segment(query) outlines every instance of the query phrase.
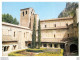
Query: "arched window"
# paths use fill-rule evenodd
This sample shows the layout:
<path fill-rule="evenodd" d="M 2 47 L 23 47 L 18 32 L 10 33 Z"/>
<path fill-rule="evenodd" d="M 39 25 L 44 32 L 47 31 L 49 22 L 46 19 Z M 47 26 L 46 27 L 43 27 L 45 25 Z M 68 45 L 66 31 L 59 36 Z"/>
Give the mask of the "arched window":
<path fill-rule="evenodd" d="M 46 29 L 46 24 L 45 27 Z"/>
<path fill-rule="evenodd" d="M 54 37 L 55 39 L 55 35 L 54 33 Z"/>
<path fill-rule="evenodd" d="M 56 27 L 56 24 L 54 24 L 54 27 Z"/>
<path fill-rule="evenodd" d="M 64 44 L 60 44 L 60 48 L 62 48 L 62 49 L 66 46 Z"/>
<path fill-rule="evenodd" d="M 24 17 L 24 13 L 23 11 L 23 15 Z"/>
<path fill-rule="evenodd" d="M 44 47 L 47 47 L 47 44 L 43 44 Z"/>
<path fill-rule="evenodd" d="M 24 36 L 25 38 L 25 34 L 24 32 Z"/>
<path fill-rule="evenodd" d="M 31 13 L 32 15 L 32 12 Z"/>
<path fill-rule="evenodd" d="M 58 46 L 58 44 L 54 44 L 54 47 L 57 48 Z"/>
<path fill-rule="evenodd" d="M 27 15 L 27 10 L 26 13 Z"/>
<path fill-rule="evenodd" d="M 15 31 L 14 33 L 14 38 L 15 36 Z"/>

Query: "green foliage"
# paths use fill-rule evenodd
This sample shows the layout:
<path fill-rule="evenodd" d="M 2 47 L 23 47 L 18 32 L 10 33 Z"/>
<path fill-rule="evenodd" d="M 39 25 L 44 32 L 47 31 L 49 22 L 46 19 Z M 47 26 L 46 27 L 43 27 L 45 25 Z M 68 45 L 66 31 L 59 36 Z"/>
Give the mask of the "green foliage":
<path fill-rule="evenodd" d="M 33 28 L 32 39 L 32 48 L 36 48 L 36 22 L 35 17 L 34 15 L 34 19 Z"/>
<path fill-rule="evenodd" d="M 72 42 L 73 42 L 78 45 L 78 38 L 77 37 L 73 37 L 72 36 L 73 40 Z"/>
<path fill-rule="evenodd" d="M 63 56 L 63 50 L 62 48 L 60 53 L 56 52 L 46 52 L 37 54 L 34 56 Z"/>
<path fill-rule="evenodd" d="M 19 23 L 15 17 L 14 19 L 11 15 L 7 14 L 2 14 L 2 22 L 5 22 L 18 25 Z"/>
<path fill-rule="evenodd" d="M 39 49 L 25 49 L 12 52 L 7 55 L 10 56 L 63 56 L 63 49 L 59 50 L 61 51 L 55 52 L 43 52 L 47 49 L 45 48 L 41 48 Z M 36 54 L 36 52 L 39 53 L 39 54 Z M 40 53 L 40 52 L 41 52 L 42 53 Z"/>
<path fill-rule="evenodd" d="M 24 56 L 24 55 L 12 52 L 13 53 L 9 53 L 8 56 Z"/>
<path fill-rule="evenodd" d="M 78 37 L 69 37 L 71 38 L 67 38 L 63 41 L 74 42 L 72 43 L 78 44 Z"/>
<path fill-rule="evenodd" d="M 10 56 L 34 56 L 36 54 L 32 52 L 44 52 L 42 51 L 46 48 L 42 48 L 40 49 L 25 49 L 12 52 L 7 55 Z"/>
<path fill-rule="evenodd" d="M 26 56 L 17 52 L 21 52 L 25 50 L 17 50 L 19 51 L 15 51 L 8 54 L 8 56 Z"/>
<path fill-rule="evenodd" d="M 38 25 L 39 23 L 38 28 L 38 49 L 40 49 L 41 41 L 41 30 L 40 23 L 40 19 L 39 21 Z"/>
<path fill-rule="evenodd" d="M 42 52 L 46 49 L 42 48 L 40 49 L 27 49 L 28 52 Z"/>
<path fill-rule="evenodd" d="M 13 20 L 13 23 L 11 24 L 14 24 L 18 25 L 19 23 L 15 17 Z"/>

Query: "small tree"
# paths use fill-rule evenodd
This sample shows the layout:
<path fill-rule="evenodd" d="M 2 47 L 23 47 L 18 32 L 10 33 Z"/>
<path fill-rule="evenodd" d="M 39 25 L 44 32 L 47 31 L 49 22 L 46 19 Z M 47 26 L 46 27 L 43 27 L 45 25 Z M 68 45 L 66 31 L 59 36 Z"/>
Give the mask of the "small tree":
<path fill-rule="evenodd" d="M 32 48 L 36 48 L 36 22 L 35 17 L 34 15 L 34 20 L 33 27 L 32 38 Z"/>
<path fill-rule="evenodd" d="M 2 14 L 2 22 L 5 22 L 18 25 L 19 23 L 16 18 L 13 18 L 12 15 L 8 14 Z"/>
<path fill-rule="evenodd" d="M 40 49 L 41 41 L 41 29 L 40 25 L 40 21 L 39 19 L 38 28 L 38 49 Z"/>
<path fill-rule="evenodd" d="M 16 18 L 14 18 L 12 24 L 14 24 L 18 25 L 19 23 Z"/>

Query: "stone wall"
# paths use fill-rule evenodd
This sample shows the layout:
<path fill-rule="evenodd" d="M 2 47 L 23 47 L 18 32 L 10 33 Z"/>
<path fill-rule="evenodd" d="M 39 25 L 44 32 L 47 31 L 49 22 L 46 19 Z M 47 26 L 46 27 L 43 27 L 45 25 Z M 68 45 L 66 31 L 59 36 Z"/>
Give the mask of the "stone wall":
<path fill-rule="evenodd" d="M 55 42 L 61 42 L 61 40 L 63 40 L 65 38 L 73 37 L 74 33 L 72 29 L 69 29 L 69 25 L 73 24 L 73 19 L 71 18 L 58 18 L 56 19 L 43 20 L 39 21 L 41 22 L 41 41 L 43 41 L 50 42 L 48 41 L 52 42 L 50 41 Z"/>
<path fill-rule="evenodd" d="M 31 47 L 32 37 L 32 32 L 34 20 L 34 16 L 35 16 L 36 24 L 36 31 L 38 28 L 38 24 L 39 18 L 38 14 L 35 14 L 35 10 L 34 12 L 33 8 L 24 8 L 26 9 L 21 9 L 20 16 L 20 25 L 15 25 L 3 22 L 2 25 L 2 42 L 3 52 L 6 51 L 11 51 L 15 50 L 22 49 L 26 48 Z M 66 45 L 67 45 L 66 41 L 63 41 L 67 38 L 73 37 L 77 36 L 78 38 L 78 29 L 77 24 L 76 20 L 77 22 L 77 18 L 75 15 L 74 17 L 62 18 L 53 19 L 43 20 L 40 21 L 41 25 L 41 47 L 46 48 L 44 47 L 48 48 L 52 47 L 50 48 L 62 48 L 60 47 L 64 48 L 65 46 Z M 36 33 L 37 37 L 35 38 L 38 38 L 38 33 Z M 69 48 L 68 51 L 69 51 L 70 48 L 69 47 L 68 45 L 68 49 Z M 37 39 L 36 42 L 38 41 Z M 70 42 L 69 44 L 71 44 Z"/>
<path fill-rule="evenodd" d="M 4 47 L 4 46 L 9 46 L 9 49 L 11 47 L 12 48 L 12 46 L 16 45 L 16 49 L 15 50 L 17 49 L 23 49 L 23 48 L 27 48 L 27 46 L 25 46 L 25 43 L 26 41 L 32 41 L 32 31 L 28 28 L 27 27 L 19 26 L 18 25 L 13 25 L 14 24 L 4 23 L 4 22 L 2 23 L 2 45 Z M 11 45 L 13 45 L 11 46 Z M 9 51 L 9 50 L 8 50 Z"/>
<path fill-rule="evenodd" d="M 23 26 L 30 28 L 32 31 L 33 28 L 34 18 L 35 16 L 36 24 L 36 29 L 38 25 L 39 16 L 36 14 L 35 13 L 34 9 L 32 8 L 24 8 L 26 9 L 21 9 L 20 12 L 20 25 Z"/>

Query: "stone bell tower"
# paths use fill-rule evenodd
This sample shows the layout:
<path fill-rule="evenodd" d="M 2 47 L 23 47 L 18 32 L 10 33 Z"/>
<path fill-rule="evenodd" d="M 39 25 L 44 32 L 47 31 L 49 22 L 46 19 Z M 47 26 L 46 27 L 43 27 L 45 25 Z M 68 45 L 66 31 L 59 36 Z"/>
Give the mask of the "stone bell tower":
<path fill-rule="evenodd" d="M 36 20 L 36 28 L 37 28 L 39 17 L 36 13 L 35 15 L 35 12 L 33 8 L 24 8 L 26 9 L 21 9 L 20 12 L 20 25 L 26 27 L 30 28 L 32 30 L 33 28 L 34 16 Z"/>

